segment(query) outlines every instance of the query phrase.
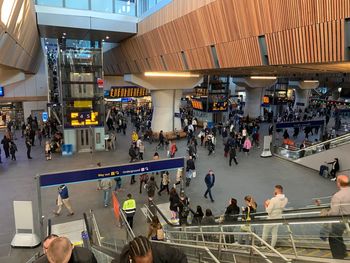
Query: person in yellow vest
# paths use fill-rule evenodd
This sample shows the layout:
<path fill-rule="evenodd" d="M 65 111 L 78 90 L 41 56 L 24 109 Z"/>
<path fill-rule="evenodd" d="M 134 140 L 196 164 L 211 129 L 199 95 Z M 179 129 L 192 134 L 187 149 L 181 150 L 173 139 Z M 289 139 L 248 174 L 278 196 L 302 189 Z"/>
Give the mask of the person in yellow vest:
<path fill-rule="evenodd" d="M 135 132 L 137 131 L 133 131 L 131 138 L 133 143 L 137 143 L 136 142 L 139 138 L 138 134 Z"/>
<path fill-rule="evenodd" d="M 135 214 L 136 210 L 136 201 L 133 199 L 131 194 L 129 193 L 127 196 L 128 199 L 125 202 L 124 200 L 123 206 L 122 208 L 126 215 L 127 221 L 131 228 L 133 228 L 133 218 Z"/>

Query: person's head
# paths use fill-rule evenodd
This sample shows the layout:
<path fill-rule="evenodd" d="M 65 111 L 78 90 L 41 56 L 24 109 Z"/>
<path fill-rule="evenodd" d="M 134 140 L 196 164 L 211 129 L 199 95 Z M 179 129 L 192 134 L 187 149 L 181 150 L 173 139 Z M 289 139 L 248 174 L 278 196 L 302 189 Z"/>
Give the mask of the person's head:
<path fill-rule="evenodd" d="M 202 214 L 203 214 L 203 212 L 201 206 L 198 205 L 196 211 L 197 213 Z"/>
<path fill-rule="evenodd" d="M 283 187 L 280 185 L 275 185 L 274 192 L 275 195 L 282 194 L 283 194 Z"/>
<path fill-rule="evenodd" d="M 128 199 L 131 199 L 132 198 L 132 194 L 130 192 L 127 196 Z"/>
<path fill-rule="evenodd" d="M 230 201 L 230 205 L 235 206 L 237 206 L 237 200 L 235 198 L 231 198 Z"/>
<path fill-rule="evenodd" d="M 341 175 L 337 176 L 337 184 L 338 188 L 342 188 L 349 187 L 349 177 L 346 175 Z"/>
<path fill-rule="evenodd" d="M 213 174 L 213 170 L 210 169 L 209 172 L 210 176 L 211 175 Z"/>
<path fill-rule="evenodd" d="M 153 256 L 152 252 L 151 243 L 147 238 L 142 236 L 138 236 L 133 239 L 133 240 L 129 242 L 129 255 L 131 262 L 136 263 L 152 263 L 153 261 Z"/>
<path fill-rule="evenodd" d="M 47 252 L 47 258 L 50 263 L 68 263 L 71 257 L 73 246 L 68 238 L 64 237 L 58 237 L 53 240 L 52 241 L 49 246 Z"/>
<path fill-rule="evenodd" d="M 54 239 L 58 237 L 57 235 L 53 234 L 49 235 L 43 240 L 43 253 L 46 254 L 49 247 L 49 246 Z"/>
<path fill-rule="evenodd" d="M 338 158 L 334 158 L 334 159 L 337 163 L 339 161 Z"/>
<path fill-rule="evenodd" d="M 152 224 L 155 225 L 159 224 L 160 222 L 158 217 L 157 216 L 153 216 L 152 219 Z"/>
<path fill-rule="evenodd" d="M 159 153 L 157 152 L 155 152 L 154 155 L 155 157 L 159 157 Z"/>
<path fill-rule="evenodd" d="M 172 187 L 170 191 L 170 195 L 175 195 L 177 192 L 175 187 Z"/>
<path fill-rule="evenodd" d="M 213 215 L 211 209 L 206 209 L 205 214 L 206 217 L 212 216 Z"/>
<path fill-rule="evenodd" d="M 192 155 L 189 155 L 189 159 L 192 159 Z"/>

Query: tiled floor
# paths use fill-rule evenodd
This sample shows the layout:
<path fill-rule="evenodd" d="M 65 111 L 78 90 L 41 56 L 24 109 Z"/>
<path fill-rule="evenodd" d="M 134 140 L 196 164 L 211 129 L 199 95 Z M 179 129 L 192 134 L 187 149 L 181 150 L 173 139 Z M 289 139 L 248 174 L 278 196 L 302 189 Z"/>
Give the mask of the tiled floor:
<path fill-rule="evenodd" d="M 222 141 L 219 137 L 215 154 L 208 156 L 208 152 L 203 148 L 199 146 L 197 163 L 197 177 L 192 180 L 190 187 L 185 189 L 192 206 L 201 205 L 203 209 L 211 208 L 216 215 L 224 212 L 229 198 L 234 197 L 239 201 L 239 206 L 243 205 L 243 197 L 248 194 L 253 195 L 258 204 L 258 210 L 263 210 L 263 201 L 273 195 L 273 185 L 278 184 L 285 186 L 285 192 L 289 200 L 288 207 L 300 207 L 310 204 L 313 197 L 332 195 L 337 190 L 335 184 L 318 176 L 316 172 L 277 158 L 260 158 L 261 149 L 253 149 L 248 157 L 238 152 L 238 165 L 228 166 L 228 159 L 224 158 Z M 43 147 L 37 146 L 33 147 L 32 160 L 26 159 L 24 140 L 20 138 L 16 141 L 19 150 L 17 161 L 5 160 L 3 150 L 2 155 L 3 162 L 0 166 L 0 193 L 1 197 L 0 216 L 0 262 L 8 262 L 8 255 L 17 260 L 12 262 L 23 262 L 33 254 L 34 250 L 10 249 L 9 245 L 15 230 L 12 204 L 12 200 L 32 200 L 34 204 L 34 210 L 37 211 L 37 202 L 36 187 L 34 176 L 39 173 L 62 170 L 92 168 L 100 161 L 103 165 L 121 164 L 129 161 L 128 152 L 130 137 L 130 130 L 127 136 L 117 135 L 117 150 L 110 152 L 87 153 L 76 154 L 72 157 L 62 157 L 55 154 L 52 161 L 45 161 Z M 68 185 L 75 214 L 72 218 L 66 216 L 66 211 L 59 217 L 54 217 L 52 212 L 55 208 L 55 202 L 57 194 L 57 188 L 47 188 L 42 190 L 42 205 L 45 218 L 53 218 L 53 223 L 61 223 L 82 218 L 82 213 L 93 209 L 101 229 L 101 234 L 107 237 L 117 235 L 117 225 L 114 219 L 112 209 L 103 207 L 102 194 L 97 188 L 97 182 Z M 139 184 L 129 185 L 130 178 L 122 178 L 124 191 L 118 194 L 121 201 L 125 200 L 126 194 L 130 192 L 134 194 L 139 208 L 147 201 L 146 193 L 138 194 Z M 205 189 L 204 176 L 209 169 L 213 169 L 216 176 L 216 182 L 212 192 L 216 203 L 211 202 L 203 197 Z M 135 220 L 135 234 L 146 234 L 147 226 L 145 219 L 141 211 L 138 211 Z M 156 144 L 150 144 L 146 143 L 145 160 L 151 160 L 155 150 Z M 186 140 L 178 141 L 178 149 L 177 156 L 186 156 Z M 161 197 L 156 196 L 155 202 L 162 203 L 168 202 L 168 197 L 164 192 Z M 160 154 L 164 159 L 167 152 L 161 149 Z M 176 179 L 173 171 L 172 176 L 172 183 Z M 262 130 L 267 130 L 264 126 Z"/>

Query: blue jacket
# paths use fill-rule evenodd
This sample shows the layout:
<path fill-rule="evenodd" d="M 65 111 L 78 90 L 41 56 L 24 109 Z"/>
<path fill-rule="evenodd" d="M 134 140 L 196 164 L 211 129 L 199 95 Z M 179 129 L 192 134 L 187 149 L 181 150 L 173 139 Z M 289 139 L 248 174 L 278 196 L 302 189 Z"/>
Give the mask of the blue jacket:
<path fill-rule="evenodd" d="M 66 199 L 69 198 L 68 189 L 66 185 L 61 185 L 60 187 L 59 185 L 59 189 L 58 191 L 62 199 Z"/>
<path fill-rule="evenodd" d="M 215 176 L 216 175 L 212 174 L 212 179 L 209 173 L 205 176 L 205 182 L 208 188 L 209 187 L 213 187 L 215 182 Z"/>

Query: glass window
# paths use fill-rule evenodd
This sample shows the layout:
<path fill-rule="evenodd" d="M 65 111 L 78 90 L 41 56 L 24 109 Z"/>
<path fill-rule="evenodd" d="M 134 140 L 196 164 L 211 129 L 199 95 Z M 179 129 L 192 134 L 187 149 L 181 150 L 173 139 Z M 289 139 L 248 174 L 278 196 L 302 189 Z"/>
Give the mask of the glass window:
<path fill-rule="evenodd" d="M 96 11 L 103 12 L 107 12 L 112 13 L 113 11 L 113 0 L 91 0 L 91 10 Z"/>
<path fill-rule="evenodd" d="M 89 8 L 89 0 L 65 0 L 65 7 L 68 8 L 79 9 L 84 10 L 88 10 Z"/>
<path fill-rule="evenodd" d="M 36 3 L 38 5 L 50 6 L 57 7 L 63 7 L 63 0 L 37 0 Z"/>
<path fill-rule="evenodd" d="M 136 16 L 135 3 L 131 1 L 127 1 L 115 0 L 115 13 L 125 15 Z"/>

